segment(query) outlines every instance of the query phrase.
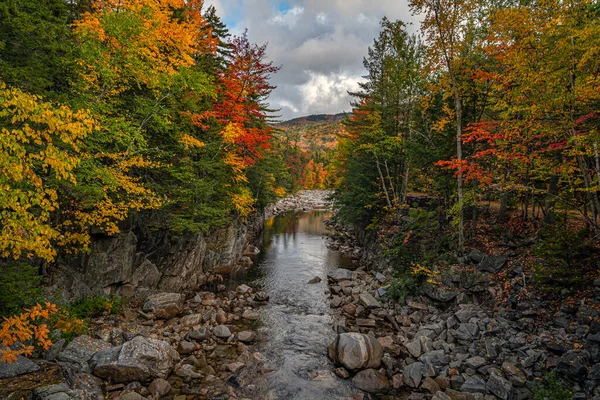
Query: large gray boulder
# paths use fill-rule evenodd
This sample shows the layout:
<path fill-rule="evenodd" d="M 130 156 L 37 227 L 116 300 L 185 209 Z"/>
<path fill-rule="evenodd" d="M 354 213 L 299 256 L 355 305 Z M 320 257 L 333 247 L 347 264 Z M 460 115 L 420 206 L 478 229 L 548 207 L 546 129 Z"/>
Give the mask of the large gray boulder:
<path fill-rule="evenodd" d="M 63 349 L 58 355 L 57 359 L 62 362 L 66 362 L 72 364 L 77 369 L 84 372 L 90 372 L 88 362 L 95 353 L 101 350 L 110 348 L 111 344 L 103 340 L 91 338 L 90 336 L 83 335 L 76 338 Z"/>
<path fill-rule="evenodd" d="M 179 354 L 175 349 L 165 342 L 159 340 L 138 336 L 120 346 L 99 351 L 92 358 L 89 363 L 93 373 L 97 376 L 117 383 L 138 381 L 147 382 L 157 378 L 166 378 L 173 369 L 174 365 L 179 359 Z"/>
<path fill-rule="evenodd" d="M 495 274 L 504 268 L 508 261 L 507 257 L 503 255 L 489 255 L 484 257 L 482 261 L 476 267 L 481 271 L 483 271 Z"/>
<path fill-rule="evenodd" d="M 352 278 L 352 271 L 345 269 L 341 268 L 337 268 L 329 272 L 327 276 L 331 280 L 338 282 L 346 280 L 351 280 Z"/>
<path fill-rule="evenodd" d="M 185 296 L 179 293 L 161 293 L 150 296 L 143 306 L 143 311 L 147 312 L 151 312 L 158 318 L 168 319 L 176 316 L 182 312 L 184 308 Z"/>
<path fill-rule="evenodd" d="M 337 364 L 354 371 L 371 368 L 379 368 L 383 357 L 383 348 L 379 342 L 373 337 L 368 335 L 353 332 L 339 334 L 334 343 L 329 346 L 328 351 L 329 355 Z"/>
<path fill-rule="evenodd" d="M 371 393 L 377 393 L 385 391 L 390 389 L 390 383 L 386 376 L 378 371 L 373 369 L 367 369 L 357 373 L 352 379 L 352 383 L 357 387 L 362 390 Z"/>
<path fill-rule="evenodd" d="M 34 372 L 38 370 L 39 366 L 30 360 L 25 357 L 18 355 L 17 360 L 11 363 L 0 362 L 0 379 L 8 378 L 12 378 L 17 376 L 26 374 Z"/>

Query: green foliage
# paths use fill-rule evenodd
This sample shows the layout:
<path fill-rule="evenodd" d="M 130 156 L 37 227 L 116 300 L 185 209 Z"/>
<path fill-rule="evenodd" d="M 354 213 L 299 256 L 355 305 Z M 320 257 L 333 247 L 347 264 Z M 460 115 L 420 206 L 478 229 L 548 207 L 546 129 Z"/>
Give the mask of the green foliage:
<path fill-rule="evenodd" d="M 402 270 L 396 272 L 390 284 L 387 295 L 398 302 L 403 303 L 407 298 L 412 296 L 417 293 L 421 283 L 420 283 L 418 278 L 412 274 L 410 270 Z"/>
<path fill-rule="evenodd" d="M 554 292 L 556 288 L 566 288 L 579 287 L 585 284 L 587 278 L 584 273 L 586 268 L 596 269 L 598 265 L 597 251 L 591 243 L 587 240 L 589 233 L 586 229 L 576 231 L 565 228 L 564 224 L 557 223 L 552 225 L 545 225 L 539 235 L 538 241 L 534 249 L 534 255 L 539 259 L 534 263 L 536 281 L 543 291 Z"/>
<path fill-rule="evenodd" d="M 552 371 L 544 376 L 541 382 L 535 386 L 533 400 L 569 400 L 573 397 L 573 392 L 566 388 L 562 382 L 556 377 L 556 371 Z"/>
<path fill-rule="evenodd" d="M 123 302 L 118 296 L 95 296 L 93 297 L 82 297 L 68 304 L 66 308 L 72 317 L 76 318 L 85 319 L 96 317 L 106 314 L 119 314 L 122 310 Z"/>
<path fill-rule="evenodd" d="M 26 263 L 14 262 L 5 262 L 0 265 L 0 315 L 5 316 L 9 316 L 21 312 L 23 308 L 31 307 L 37 303 L 42 296 L 41 287 L 42 277 L 38 272 L 38 268 Z"/>

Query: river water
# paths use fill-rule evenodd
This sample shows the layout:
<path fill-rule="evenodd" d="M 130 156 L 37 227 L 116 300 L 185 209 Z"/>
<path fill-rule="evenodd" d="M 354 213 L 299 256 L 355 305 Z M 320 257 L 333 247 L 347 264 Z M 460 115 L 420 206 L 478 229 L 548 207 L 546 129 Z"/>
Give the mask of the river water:
<path fill-rule="evenodd" d="M 262 248 L 254 267 L 245 279 L 254 287 L 260 288 L 270 295 L 270 302 L 260 310 L 261 316 L 258 327 L 260 341 L 258 350 L 268 358 L 268 367 L 274 371 L 265 374 L 259 385 L 264 387 L 267 398 L 284 399 L 340 399 L 352 395 L 354 391 L 349 383 L 333 375 L 334 368 L 327 356 L 327 347 L 335 338 L 334 323 L 329 304 L 327 280 L 327 271 L 337 268 L 352 268 L 352 261 L 327 248 L 326 229 L 324 220 L 331 215 L 324 211 L 315 210 L 308 212 L 291 212 L 266 220 Z M 318 276 L 323 280 L 317 284 L 308 284 L 309 279 Z"/>

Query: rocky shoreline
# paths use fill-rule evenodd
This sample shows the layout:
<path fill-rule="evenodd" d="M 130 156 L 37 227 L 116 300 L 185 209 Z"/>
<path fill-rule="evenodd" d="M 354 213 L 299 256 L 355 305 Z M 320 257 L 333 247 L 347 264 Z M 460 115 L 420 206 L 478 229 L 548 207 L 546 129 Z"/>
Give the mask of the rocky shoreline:
<path fill-rule="evenodd" d="M 338 316 L 338 338 L 330 345 L 329 354 L 338 367 L 335 374 L 344 379 L 351 379 L 354 385 L 381 398 L 405 398 L 413 400 L 495 400 L 532 399 L 539 383 L 546 373 L 553 370 L 558 378 L 567 381 L 576 399 L 600 399 L 600 346 L 599 297 L 575 304 L 563 305 L 553 319 L 546 321 L 542 319 L 544 311 L 525 300 L 513 308 L 496 304 L 492 296 L 499 291 L 492 276 L 508 266 L 504 255 L 487 255 L 475 250 L 463 261 L 473 267 L 452 271 L 439 287 L 432 287 L 401 305 L 384 297 L 391 278 L 391 267 L 380 272 L 369 269 L 372 256 L 359 247 L 352 230 L 330 223 L 330 227 L 336 232 L 329 247 L 362 260 L 361 266 L 353 271 L 339 269 L 330 272 L 328 282 L 331 293 L 331 306 Z M 596 294 L 600 293 L 600 282 L 595 282 Z M 519 277 L 523 271 L 506 271 Z"/>
<path fill-rule="evenodd" d="M 104 399 L 141 400 L 171 399 L 176 400 L 217 398 L 238 399 L 251 399 L 264 398 L 263 388 L 257 383 L 265 372 L 269 372 L 264 355 L 256 351 L 258 338 L 255 328 L 259 316 L 258 309 L 269 301 L 269 296 L 244 284 L 233 287 L 226 285 L 221 275 L 213 275 L 206 280 L 213 291 L 160 292 L 149 296 L 141 303 L 128 305 L 122 315 L 108 315 L 93 319 L 88 333 L 69 342 L 59 337 L 48 351 L 35 354 L 32 360 L 22 357 L 12 364 L 0 363 L 0 399 L 60 400 L 97 400 Z M 292 210 L 322 209 L 329 206 L 327 191 L 302 191 L 296 195 L 281 200 L 267 210 L 266 214 L 271 216 Z M 249 268 L 258 250 L 253 244 L 248 244 L 239 262 Z"/>

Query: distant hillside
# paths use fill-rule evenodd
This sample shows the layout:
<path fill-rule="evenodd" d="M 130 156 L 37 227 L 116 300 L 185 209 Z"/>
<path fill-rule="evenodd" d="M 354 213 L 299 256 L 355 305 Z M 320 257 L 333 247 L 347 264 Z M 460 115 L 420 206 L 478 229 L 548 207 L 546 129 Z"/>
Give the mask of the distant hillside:
<path fill-rule="evenodd" d="M 287 148 L 282 152 L 286 157 L 286 161 L 290 170 L 296 171 L 300 178 L 297 183 L 301 188 L 310 189 L 319 189 L 333 187 L 335 177 L 329 172 L 333 155 L 337 147 L 338 136 L 344 129 L 342 121 L 346 118 L 345 114 L 329 115 L 325 114 L 300 117 L 274 125 L 281 142 Z"/>
<path fill-rule="evenodd" d="M 335 122 L 344 120 L 346 118 L 346 114 L 342 113 L 337 114 L 321 114 L 305 116 L 292 119 L 287 121 L 282 122 L 277 126 L 287 126 L 302 125 L 307 123 L 316 122 Z"/>

